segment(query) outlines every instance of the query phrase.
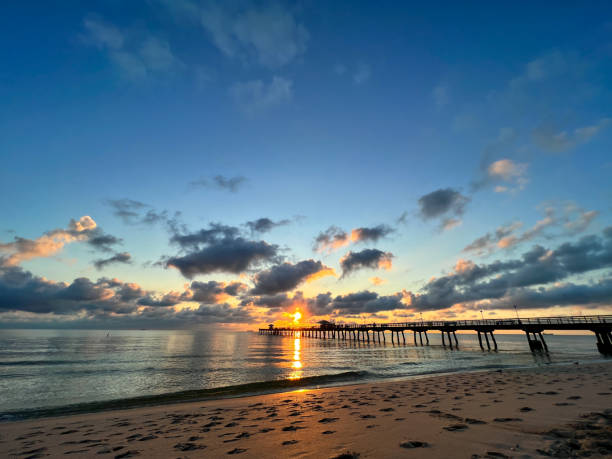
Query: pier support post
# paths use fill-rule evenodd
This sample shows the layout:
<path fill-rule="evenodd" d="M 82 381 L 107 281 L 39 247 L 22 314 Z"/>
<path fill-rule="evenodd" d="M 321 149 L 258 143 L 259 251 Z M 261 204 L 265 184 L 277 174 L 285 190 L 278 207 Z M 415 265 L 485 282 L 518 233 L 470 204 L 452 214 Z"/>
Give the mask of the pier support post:
<path fill-rule="evenodd" d="M 458 340 L 456 335 L 456 331 L 453 331 L 453 334 L 455 342 L 457 348 L 459 347 Z"/>
<path fill-rule="evenodd" d="M 488 337 L 488 333 L 485 331 L 484 333 L 487 346 L 488 350 L 492 349 L 491 348 L 490 343 Z"/>
<path fill-rule="evenodd" d="M 423 340 L 422 333 L 420 330 L 419 333 L 420 345 L 423 346 Z"/>
<path fill-rule="evenodd" d="M 479 344 L 480 344 L 481 349 L 484 350 L 483 344 L 482 343 L 481 332 L 479 331 L 477 331 Z"/>
<path fill-rule="evenodd" d="M 540 340 L 543 346 L 545 351 L 548 352 L 548 347 L 545 341 L 541 332 L 539 332 L 539 334 Z"/>
<path fill-rule="evenodd" d="M 416 332 L 417 334 L 416 330 L 413 330 L 413 335 L 414 343 L 415 347 L 417 345 Z"/>
<path fill-rule="evenodd" d="M 494 349 L 497 350 L 498 348 L 497 343 L 494 336 L 493 331 L 491 331 L 490 334 L 494 344 Z"/>
<path fill-rule="evenodd" d="M 401 330 L 403 340 L 403 344 L 406 344 L 406 341 L 403 329 L 402 332 Z M 399 340 L 399 334 L 398 336 L 398 342 Z"/>
<path fill-rule="evenodd" d="M 450 348 L 453 349 L 453 345 L 451 337 L 451 332 L 449 331 L 448 330 L 447 335 L 448 339 Z"/>
<path fill-rule="evenodd" d="M 426 344 L 429 345 L 429 341 L 427 333 L 427 330 L 425 330 L 424 333 L 426 340 Z"/>
<path fill-rule="evenodd" d="M 441 331 L 442 343 L 443 346 L 446 347 L 444 333 L 444 331 Z"/>
<path fill-rule="evenodd" d="M 394 332 L 395 331 L 391 330 L 391 334 L 392 344 L 394 344 Z"/>

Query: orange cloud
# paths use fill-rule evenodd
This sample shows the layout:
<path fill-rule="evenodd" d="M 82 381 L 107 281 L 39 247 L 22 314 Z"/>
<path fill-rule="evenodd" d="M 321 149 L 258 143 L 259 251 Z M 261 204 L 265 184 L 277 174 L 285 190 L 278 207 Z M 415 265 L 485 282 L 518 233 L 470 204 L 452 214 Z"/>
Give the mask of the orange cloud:
<path fill-rule="evenodd" d="M 71 220 L 68 229 L 59 229 L 51 231 L 33 240 L 17 237 L 14 242 L 4 244 L 0 244 L 0 251 L 9 254 L 1 263 L 6 266 L 15 266 L 25 261 L 32 259 L 52 256 L 62 250 L 65 245 L 71 242 L 86 240 L 89 236 L 88 232 L 96 228 L 96 222 L 89 216 L 84 216 L 77 220 Z"/>
<path fill-rule="evenodd" d="M 381 285 L 386 282 L 386 280 L 376 276 L 374 277 L 372 277 L 368 280 L 374 285 Z"/>
<path fill-rule="evenodd" d="M 334 269 L 333 268 L 325 267 L 325 268 L 306 277 L 304 281 L 308 283 L 324 277 L 331 276 L 337 277 L 337 275 Z"/>

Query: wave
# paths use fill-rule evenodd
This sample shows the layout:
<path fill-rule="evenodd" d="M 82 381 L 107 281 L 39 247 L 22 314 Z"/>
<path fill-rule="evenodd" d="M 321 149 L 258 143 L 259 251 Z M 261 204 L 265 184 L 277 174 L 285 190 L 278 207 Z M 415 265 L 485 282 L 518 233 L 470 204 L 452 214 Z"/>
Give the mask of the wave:
<path fill-rule="evenodd" d="M 258 382 L 207 389 L 200 389 L 104 401 L 91 402 L 54 407 L 38 408 L 0 413 L 0 420 L 4 422 L 37 418 L 71 415 L 120 409 L 125 409 L 176 403 L 183 402 L 192 402 L 215 399 L 239 397 L 243 396 L 279 392 L 289 389 L 298 388 L 333 385 L 376 377 L 367 371 L 348 371 L 342 373 L 305 377 L 297 380 L 285 379 Z"/>

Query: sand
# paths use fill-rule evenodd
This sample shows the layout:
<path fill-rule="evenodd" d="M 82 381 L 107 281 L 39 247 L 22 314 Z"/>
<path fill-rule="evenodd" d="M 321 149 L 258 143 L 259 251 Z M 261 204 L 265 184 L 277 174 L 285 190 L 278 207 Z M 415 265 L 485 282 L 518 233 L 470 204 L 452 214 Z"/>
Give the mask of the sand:
<path fill-rule="evenodd" d="M 610 457 L 612 453 L 612 362 L 585 365 L 551 366 L 534 369 L 445 375 L 416 379 L 306 390 L 229 399 L 166 405 L 0 424 L 0 457 L 99 457 L 119 458 L 136 456 L 157 458 L 238 456 L 242 458 L 307 457 L 319 458 L 350 457 L 372 458 L 421 457 L 469 458 L 474 457 L 539 457 L 547 455 L 558 457 Z"/>

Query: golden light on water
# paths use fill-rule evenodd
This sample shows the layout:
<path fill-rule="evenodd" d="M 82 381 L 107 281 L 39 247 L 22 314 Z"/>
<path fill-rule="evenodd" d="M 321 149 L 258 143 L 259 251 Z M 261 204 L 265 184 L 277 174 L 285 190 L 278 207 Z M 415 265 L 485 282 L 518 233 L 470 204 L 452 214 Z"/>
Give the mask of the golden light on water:
<path fill-rule="evenodd" d="M 293 370 L 288 379 L 300 379 L 302 375 L 302 370 L 301 372 L 302 367 L 301 356 L 301 343 L 300 338 L 294 338 L 294 348 L 293 359 L 291 367 Z"/>

